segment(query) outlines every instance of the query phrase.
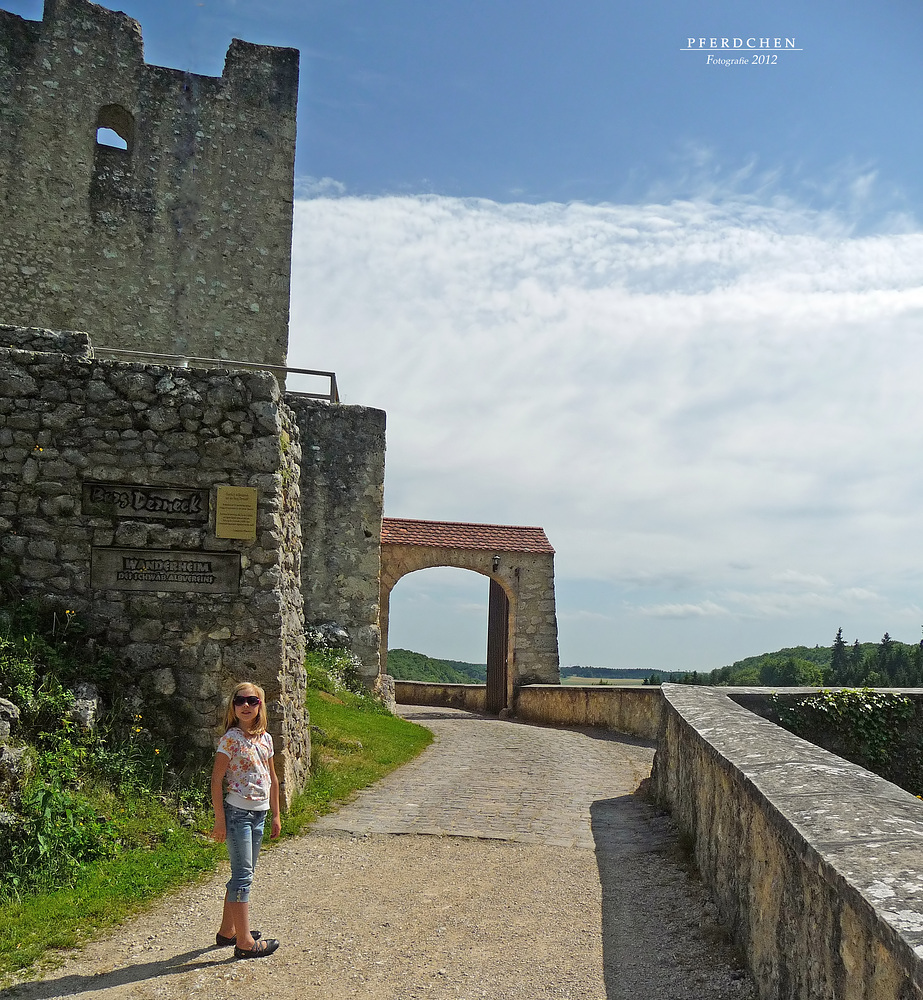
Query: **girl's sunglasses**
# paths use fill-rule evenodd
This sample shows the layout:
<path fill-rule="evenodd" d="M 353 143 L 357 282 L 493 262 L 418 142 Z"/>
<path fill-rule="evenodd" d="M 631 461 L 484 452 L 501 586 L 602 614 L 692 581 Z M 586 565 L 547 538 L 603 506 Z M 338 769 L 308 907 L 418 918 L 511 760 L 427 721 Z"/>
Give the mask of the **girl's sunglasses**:
<path fill-rule="evenodd" d="M 236 707 L 240 707 L 246 704 L 252 707 L 260 706 L 261 700 L 258 696 L 236 696 L 233 700 L 233 705 Z"/>

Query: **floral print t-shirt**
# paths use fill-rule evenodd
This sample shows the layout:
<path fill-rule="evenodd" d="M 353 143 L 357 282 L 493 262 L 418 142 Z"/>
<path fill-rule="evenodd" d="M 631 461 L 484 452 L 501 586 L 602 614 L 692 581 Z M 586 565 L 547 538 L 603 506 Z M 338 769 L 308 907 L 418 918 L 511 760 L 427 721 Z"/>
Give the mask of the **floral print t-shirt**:
<path fill-rule="evenodd" d="M 217 751 L 231 758 L 226 773 L 227 791 L 224 802 L 241 809 L 256 811 L 267 811 L 270 806 L 270 781 L 269 760 L 274 754 L 272 738 L 268 732 L 250 739 L 240 728 L 231 728 L 220 738 Z"/>

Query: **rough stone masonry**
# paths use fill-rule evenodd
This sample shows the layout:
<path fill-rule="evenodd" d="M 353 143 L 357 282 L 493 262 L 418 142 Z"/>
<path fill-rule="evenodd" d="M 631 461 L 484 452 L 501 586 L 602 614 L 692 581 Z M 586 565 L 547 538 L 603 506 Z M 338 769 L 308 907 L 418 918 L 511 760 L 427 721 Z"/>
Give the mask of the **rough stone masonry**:
<path fill-rule="evenodd" d="M 181 369 L 92 359 L 88 338 L 1 327 L 0 340 L 0 554 L 12 563 L 23 592 L 46 597 L 85 616 L 92 634 L 131 665 L 150 722 L 166 735 L 180 736 L 201 747 L 210 747 L 227 689 L 240 677 L 255 680 L 266 688 L 273 735 L 279 742 L 280 776 L 290 793 L 302 783 L 310 760 L 304 718 L 303 620 L 300 578 L 299 434 L 274 377 L 267 373 Z M 255 503 L 253 537 L 221 537 L 216 516 L 220 487 L 244 488 Z M 71 343 L 79 346 L 79 357 L 64 352 Z"/>

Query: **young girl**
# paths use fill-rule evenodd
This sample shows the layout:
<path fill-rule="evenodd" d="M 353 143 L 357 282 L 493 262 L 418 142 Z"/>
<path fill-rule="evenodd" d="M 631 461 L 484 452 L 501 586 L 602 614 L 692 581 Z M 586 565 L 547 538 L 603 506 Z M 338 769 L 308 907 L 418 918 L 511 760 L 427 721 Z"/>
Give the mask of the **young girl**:
<path fill-rule="evenodd" d="M 271 954 L 280 946 L 276 939 L 260 939 L 260 932 L 251 932 L 249 925 L 249 895 L 254 871 L 261 845 L 266 813 L 271 811 L 271 838 L 277 838 L 281 830 L 278 780 L 274 769 L 272 736 L 267 732 L 267 717 L 264 692 L 258 685 L 240 682 L 234 689 L 227 704 L 224 721 L 225 733 L 219 741 L 211 781 L 211 791 L 215 820 L 212 836 L 215 841 L 227 843 L 231 867 L 221 926 L 216 936 L 217 945 L 235 945 L 235 958 L 261 958 Z M 227 793 L 223 797 L 223 783 L 227 780 Z"/>

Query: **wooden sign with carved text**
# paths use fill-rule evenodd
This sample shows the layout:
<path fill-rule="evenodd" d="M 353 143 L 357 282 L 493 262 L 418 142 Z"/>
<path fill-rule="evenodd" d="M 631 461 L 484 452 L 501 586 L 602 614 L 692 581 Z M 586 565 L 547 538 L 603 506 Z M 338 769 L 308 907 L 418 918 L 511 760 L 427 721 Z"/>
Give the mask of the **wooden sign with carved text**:
<path fill-rule="evenodd" d="M 156 591 L 177 591 L 201 593 L 238 593 L 240 584 L 240 554 L 226 552 L 163 550 L 93 546 L 91 553 L 91 587 L 101 590 Z"/>
<path fill-rule="evenodd" d="M 198 522 L 207 522 L 209 512 L 209 494 L 207 489 L 190 489 L 132 484 L 98 483 L 84 482 L 82 486 L 82 513 L 87 516 L 102 516 L 132 519 L 178 520 Z"/>

